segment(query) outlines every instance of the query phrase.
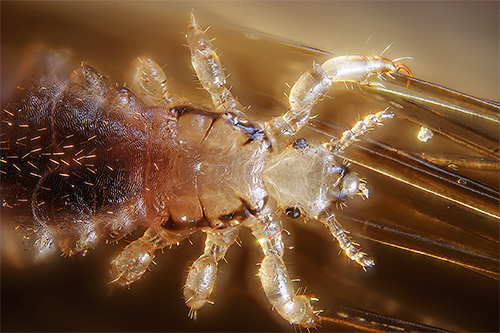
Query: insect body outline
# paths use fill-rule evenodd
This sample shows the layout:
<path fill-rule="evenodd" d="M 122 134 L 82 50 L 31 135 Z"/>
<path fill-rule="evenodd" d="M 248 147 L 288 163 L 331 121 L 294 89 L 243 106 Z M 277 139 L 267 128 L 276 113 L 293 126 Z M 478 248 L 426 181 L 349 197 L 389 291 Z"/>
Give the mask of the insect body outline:
<path fill-rule="evenodd" d="M 313 219 L 325 225 L 347 256 L 365 269 L 375 264 L 348 235 L 333 214 L 337 206 L 355 195 L 369 198 L 366 182 L 340 162 L 337 157 L 359 137 L 393 116 L 387 109 L 368 116 L 338 138 L 322 144 L 312 144 L 296 135 L 308 123 L 312 108 L 337 81 L 347 81 L 369 86 L 369 76 L 401 71 L 412 74 L 406 66 L 381 57 L 346 56 L 333 58 L 321 64 L 316 63 L 292 85 L 289 97 L 289 109 L 282 115 L 263 122 L 249 122 L 244 108 L 232 94 L 226 83 L 226 77 L 211 41 L 192 15 L 187 34 L 192 65 L 202 86 L 211 95 L 214 110 L 206 110 L 185 99 L 169 95 L 166 76 L 161 67 L 149 58 L 142 58 L 135 76 L 141 91 L 155 106 L 146 105 L 127 88 L 111 88 L 107 79 L 90 66 L 84 65 L 74 71 L 69 82 L 42 80 L 31 88 L 19 105 L 5 111 L 8 116 L 2 122 L 2 166 L 2 199 L 4 206 L 18 207 L 29 206 L 33 216 L 37 252 L 47 251 L 55 242 L 66 256 L 83 252 L 98 245 L 101 240 L 119 240 L 140 225 L 147 227 L 143 235 L 126 246 L 111 264 L 112 282 L 128 286 L 143 275 L 153 260 L 156 251 L 184 240 L 196 231 L 202 230 L 206 233 L 205 250 L 190 267 L 183 293 L 191 316 L 209 302 L 217 277 L 217 266 L 237 237 L 242 228 L 248 228 L 259 242 L 264 256 L 259 275 L 264 292 L 274 309 L 289 323 L 313 328 L 320 323 L 319 311 L 313 309 L 310 297 L 296 293 L 283 259 L 282 225 L 279 216 L 274 213 L 277 207 L 289 217 Z"/>

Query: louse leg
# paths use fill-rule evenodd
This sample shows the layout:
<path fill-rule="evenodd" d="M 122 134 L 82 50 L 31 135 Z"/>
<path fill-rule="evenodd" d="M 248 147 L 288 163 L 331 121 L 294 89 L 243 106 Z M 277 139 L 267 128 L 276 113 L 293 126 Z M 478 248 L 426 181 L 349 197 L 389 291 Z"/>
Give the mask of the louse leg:
<path fill-rule="evenodd" d="M 232 94 L 226 85 L 226 78 L 219 58 L 215 51 L 215 48 L 206 34 L 197 23 L 192 13 L 190 25 L 188 25 L 187 40 L 188 46 L 191 52 L 191 62 L 199 80 L 205 90 L 210 93 L 216 111 L 221 112 L 232 112 L 241 116 L 243 113 L 243 107 Z"/>
<path fill-rule="evenodd" d="M 191 265 L 184 288 L 184 296 L 186 304 L 190 309 L 189 316 L 194 318 L 198 309 L 202 308 L 205 304 L 210 303 L 209 299 L 213 290 L 217 276 L 217 266 L 219 261 L 223 259 L 228 249 L 236 240 L 240 227 L 233 227 L 219 230 L 215 229 L 211 229 L 207 231 L 207 237 L 205 243 L 204 253 Z"/>
<path fill-rule="evenodd" d="M 190 234 L 182 233 L 173 233 L 159 226 L 152 226 L 147 229 L 142 237 L 128 244 L 120 254 L 112 261 L 110 270 L 112 279 L 110 283 L 117 283 L 121 285 L 129 285 L 136 281 L 145 273 L 155 256 L 155 251 L 162 248 L 176 244 L 185 239 Z"/>
<path fill-rule="evenodd" d="M 388 59 L 376 56 L 367 57 L 361 56 L 343 56 L 333 58 L 325 62 L 321 65 L 314 63 L 312 68 L 303 74 L 296 82 L 291 89 L 289 97 L 289 102 L 290 108 L 283 116 L 274 118 L 267 122 L 268 131 L 286 136 L 292 135 L 298 132 L 309 120 L 311 109 L 328 90 L 331 86 L 333 82 L 352 82 L 369 86 L 370 84 L 368 80 L 371 76 L 386 73 L 390 74 L 399 71 L 403 71 L 411 76 L 410 70 L 405 65 L 394 62 Z"/>
<path fill-rule="evenodd" d="M 327 212 L 318 220 L 323 223 L 330 231 L 333 236 L 338 242 L 340 247 L 347 256 L 347 257 L 356 262 L 364 269 L 366 270 L 366 267 L 371 267 L 375 265 L 374 260 L 361 250 L 358 244 L 352 241 L 348 235 L 348 231 L 345 230 L 335 218 L 334 215 Z"/>
<path fill-rule="evenodd" d="M 369 130 L 373 128 L 378 125 L 382 125 L 384 120 L 393 118 L 393 114 L 388 111 L 388 109 L 385 109 L 374 114 L 370 114 L 362 120 L 358 121 L 351 129 L 344 132 L 340 138 L 336 140 L 332 140 L 328 145 L 330 150 L 331 150 L 336 154 L 340 154 L 349 146 L 359 137 L 363 135 Z"/>
<path fill-rule="evenodd" d="M 156 105 L 167 105 L 174 99 L 168 95 L 167 84 L 167 77 L 161 66 L 149 58 L 139 57 L 136 69 L 135 77 L 134 78 L 143 95 Z"/>
<path fill-rule="evenodd" d="M 259 219 L 254 219 L 249 225 L 255 238 L 259 241 L 264 254 L 264 258 L 261 263 L 259 275 L 263 289 L 269 301 L 277 312 L 286 320 L 291 324 L 296 324 L 305 327 L 315 327 L 319 325 L 320 319 L 310 304 L 310 298 L 304 295 L 297 295 L 293 287 L 292 281 L 282 258 L 284 246 L 281 237 L 282 228 L 280 222 L 275 220 L 269 215 Z"/>

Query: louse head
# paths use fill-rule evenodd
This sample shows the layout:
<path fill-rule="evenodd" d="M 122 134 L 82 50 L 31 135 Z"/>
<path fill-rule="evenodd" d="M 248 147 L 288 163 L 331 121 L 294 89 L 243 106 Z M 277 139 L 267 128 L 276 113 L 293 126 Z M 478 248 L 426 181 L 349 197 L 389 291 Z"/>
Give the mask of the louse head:
<path fill-rule="evenodd" d="M 355 173 L 349 170 L 347 166 L 339 163 L 333 154 L 322 145 L 309 144 L 305 139 L 297 139 L 295 142 L 273 157 L 266 163 L 263 173 L 263 180 L 270 195 L 276 200 L 279 207 L 284 210 L 289 217 L 295 218 L 300 217 L 313 218 L 331 206 L 336 206 L 343 203 L 347 199 L 359 195 L 365 198 L 369 195 L 366 182 Z"/>

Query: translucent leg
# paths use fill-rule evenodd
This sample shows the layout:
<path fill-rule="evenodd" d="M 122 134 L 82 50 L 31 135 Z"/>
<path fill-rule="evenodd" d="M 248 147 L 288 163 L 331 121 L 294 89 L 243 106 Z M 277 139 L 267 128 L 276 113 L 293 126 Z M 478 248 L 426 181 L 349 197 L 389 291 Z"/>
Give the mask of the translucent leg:
<path fill-rule="evenodd" d="M 222 259 L 230 246 L 234 243 L 238 235 L 240 227 L 234 227 L 221 230 L 213 229 L 208 230 L 205 245 L 204 253 L 194 262 L 190 268 L 184 289 L 184 296 L 186 304 L 190 309 L 190 318 L 195 317 L 196 311 L 201 308 L 207 303 L 210 303 L 209 299 L 213 290 L 217 276 L 217 267 L 218 261 Z"/>
<path fill-rule="evenodd" d="M 368 115 L 364 120 L 358 122 L 349 130 L 345 131 L 342 135 L 340 139 L 336 140 L 332 140 L 329 145 L 331 150 L 337 154 L 341 153 L 359 137 L 365 134 L 369 130 L 373 128 L 378 125 L 382 125 L 384 120 L 393 118 L 393 114 L 389 112 L 386 109 L 377 113 Z"/>
<path fill-rule="evenodd" d="M 144 96 L 156 105 L 167 105 L 173 98 L 168 95 L 167 84 L 167 77 L 162 68 L 155 62 L 149 58 L 138 58 L 138 65 L 136 70 L 135 81 Z"/>
<path fill-rule="evenodd" d="M 143 236 L 127 245 L 124 249 L 111 263 L 111 269 L 112 283 L 117 283 L 123 285 L 129 285 L 139 279 L 146 271 L 154 258 L 154 252 L 159 249 L 178 243 L 188 237 L 190 233 L 174 233 L 166 230 L 159 226 L 151 226 L 146 231 Z"/>
<path fill-rule="evenodd" d="M 338 242 L 340 247 L 344 251 L 348 258 L 358 263 L 362 268 L 366 270 L 366 267 L 374 266 L 374 260 L 370 258 L 360 249 L 359 244 L 352 242 L 351 238 L 347 236 L 348 232 L 340 224 L 335 218 L 333 214 L 325 213 L 322 219 L 320 216 L 319 220 L 327 227 Z"/>
<path fill-rule="evenodd" d="M 255 237 L 259 242 L 262 248 L 264 254 L 264 258 L 261 264 L 259 274 L 264 291 L 269 301 L 277 312 L 286 320 L 291 324 L 296 324 L 305 327 L 314 327 L 318 325 L 320 320 L 318 316 L 313 310 L 308 297 L 304 295 L 297 295 L 293 287 L 291 279 L 282 258 L 283 252 L 283 245 L 281 237 L 281 225 L 278 221 L 273 220 L 271 216 L 267 216 L 265 221 L 255 219 L 250 226 Z"/>
<path fill-rule="evenodd" d="M 385 58 L 374 56 L 370 57 L 356 56 L 345 56 L 329 59 L 321 65 L 314 63 L 312 68 L 303 74 L 292 87 L 290 92 L 289 99 L 290 109 L 281 117 L 277 117 L 273 119 L 266 124 L 271 132 L 280 132 L 284 135 L 296 134 L 309 120 L 311 109 L 327 91 L 333 82 L 343 82 L 347 81 L 365 85 L 369 85 L 368 78 L 373 75 L 380 75 L 384 73 L 393 73 L 401 70 L 411 75 L 410 70 L 405 66 Z"/>
<path fill-rule="evenodd" d="M 214 47 L 209 38 L 196 22 L 193 14 L 188 29 L 187 38 L 188 46 L 191 52 L 191 61 L 198 78 L 204 89 L 210 93 L 216 110 L 220 112 L 233 112 L 237 114 L 243 113 L 243 108 L 240 103 L 236 100 L 226 86 L 226 78 L 221 64 Z"/>

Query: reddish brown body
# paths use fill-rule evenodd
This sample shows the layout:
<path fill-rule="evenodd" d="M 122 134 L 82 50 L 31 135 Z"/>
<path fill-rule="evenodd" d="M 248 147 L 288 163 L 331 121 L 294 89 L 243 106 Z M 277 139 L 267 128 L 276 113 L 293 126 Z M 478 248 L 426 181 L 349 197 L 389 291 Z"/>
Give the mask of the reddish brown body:
<path fill-rule="evenodd" d="M 224 227 L 233 220 L 243 220 L 249 210 L 259 211 L 262 207 L 265 197 L 251 196 L 219 185 L 226 183 L 230 187 L 231 177 L 220 180 L 213 173 L 224 173 L 228 166 L 227 160 L 233 146 L 244 146 L 238 152 L 240 161 L 245 148 L 252 153 L 254 163 L 259 163 L 259 156 L 267 155 L 267 149 L 270 145 L 263 134 L 255 126 L 235 124 L 230 115 L 211 113 L 180 99 L 178 105 L 169 108 L 146 106 L 126 88 L 111 89 L 107 80 L 89 66 L 84 66 L 73 72 L 70 82 L 44 79 L 30 89 L 19 103 L 10 106 L 2 115 L 2 199 L 5 205 L 15 208 L 22 215 L 30 214 L 34 217 L 34 229 L 50 227 L 64 254 L 72 254 L 94 247 L 101 239 L 116 240 L 131 232 L 139 225 L 159 225 L 178 234 L 187 236 L 202 227 Z M 254 179 L 248 186 L 263 188 L 260 179 Z M 255 150 L 255 145 L 261 145 L 262 149 Z"/>

